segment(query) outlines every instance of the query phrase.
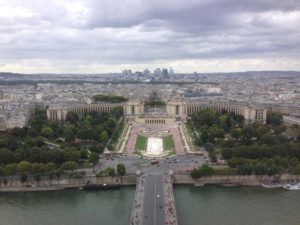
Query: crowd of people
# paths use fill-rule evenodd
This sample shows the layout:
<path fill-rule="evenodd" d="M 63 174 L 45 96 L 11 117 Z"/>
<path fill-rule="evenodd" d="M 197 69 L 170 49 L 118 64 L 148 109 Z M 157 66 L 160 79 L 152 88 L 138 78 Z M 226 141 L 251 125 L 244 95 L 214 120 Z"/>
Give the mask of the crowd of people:
<path fill-rule="evenodd" d="M 164 206 L 165 214 L 165 224 L 168 225 L 177 225 L 177 217 L 175 205 L 175 201 L 174 199 L 172 183 L 171 176 L 167 175 L 165 175 L 164 178 L 164 182 L 165 200 L 165 208 Z"/>
<path fill-rule="evenodd" d="M 132 213 L 130 225 L 140 225 L 142 224 L 143 212 L 143 200 L 145 185 L 145 175 L 141 175 L 139 181 L 137 185 L 137 189 L 136 190 L 134 203 Z"/>

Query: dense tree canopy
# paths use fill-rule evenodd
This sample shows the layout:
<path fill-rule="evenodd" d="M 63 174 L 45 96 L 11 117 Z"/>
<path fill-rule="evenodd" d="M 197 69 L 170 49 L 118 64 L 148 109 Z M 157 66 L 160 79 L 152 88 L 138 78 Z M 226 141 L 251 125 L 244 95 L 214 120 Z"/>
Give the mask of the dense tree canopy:
<path fill-rule="evenodd" d="M 93 97 L 96 101 L 101 102 L 117 103 L 121 103 L 126 101 L 129 99 L 122 96 L 120 96 L 106 95 L 98 94 Z"/>
<path fill-rule="evenodd" d="M 278 125 L 280 125 L 282 122 L 283 117 L 282 114 L 274 112 L 268 112 L 267 117 L 267 124 Z"/>
<path fill-rule="evenodd" d="M 258 122 L 252 123 L 244 123 L 242 117 L 224 112 L 220 113 L 216 113 L 209 110 L 205 110 L 192 114 L 191 118 L 186 125 L 199 134 L 194 136 L 195 140 L 195 144 L 203 145 L 209 153 L 210 158 L 212 162 L 217 162 L 218 157 L 226 160 L 235 173 L 243 175 L 248 175 L 253 174 L 260 175 L 267 174 L 271 175 L 282 172 L 300 173 L 300 134 L 300 129 L 297 127 L 287 127 L 282 124 L 282 115 L 272 112 L 268 114 L 267 124 L 263 124 Z M 201 170 L 195 169 L 191 175 L 198 177 Z M 219 149 L 217 153 L 215 149 Z"/>
<path fill-rule="evenodd" d="M 57 169 L 68 170 L 72 170 L 76 165 L 90 161 L 94 163 L 98 162 L 100 153 L 102 153 L 109 140 L 116 141 L 121 133 L 124 121 L 119 119 L 123 116 L 123 110 L 117 109 L 113 110 L 110 114 L 102 112 L 91 112 L 83 118 L 79 118 L 76 113 L 68 113 L 66 122 L 51 121 L 47 120 L 46 110 L 37 109 L 32 119 L 30 128 L 17 128 L 0 133 L 0 174 L 7 176 L 17 173 L 31 173 L 39 176 L 47 172 L 53 178 Z"/>

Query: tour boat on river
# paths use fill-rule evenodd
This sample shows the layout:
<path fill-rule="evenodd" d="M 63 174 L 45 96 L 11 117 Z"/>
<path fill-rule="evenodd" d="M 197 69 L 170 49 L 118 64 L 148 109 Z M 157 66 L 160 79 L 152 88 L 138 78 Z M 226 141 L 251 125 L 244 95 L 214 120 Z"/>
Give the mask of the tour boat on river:
<path fill-rule="evenodd" d="M 300 183 L 296 183 L 298 184 L 288 184 L 283 186 L 284 189 L 289 190 L 300 190 Z"/>

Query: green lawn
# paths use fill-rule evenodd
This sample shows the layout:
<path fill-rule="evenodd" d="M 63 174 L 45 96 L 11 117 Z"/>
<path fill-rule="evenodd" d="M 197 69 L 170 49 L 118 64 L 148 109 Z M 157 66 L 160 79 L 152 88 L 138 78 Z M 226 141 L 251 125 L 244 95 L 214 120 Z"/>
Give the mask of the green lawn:
<path fill-rule="evenodd" d="M 174 150 L 175 146 L 174 145 L 173 137 L 170 135 L 163 138 L 164 149 L 167 150 Z"/>
<path fill-rule="evenodd" d="M 138 135 L 135 146 L 136 151 L 137 150 L 145 150 L 146 145 L 147 137 L 140 135 Z"/>

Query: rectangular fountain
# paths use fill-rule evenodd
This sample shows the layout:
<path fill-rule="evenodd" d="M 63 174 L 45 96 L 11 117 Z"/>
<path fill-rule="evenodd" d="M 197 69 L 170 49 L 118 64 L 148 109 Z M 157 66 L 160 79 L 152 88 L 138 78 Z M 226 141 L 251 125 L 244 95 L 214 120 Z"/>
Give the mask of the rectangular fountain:
<path fill-rule="evenodd" d="M 149 155 L 159 155 L 163 153 L 163 139 L 161 138 L 153 137 L 149 137 L 148 139 L 146 153 Z"/>

